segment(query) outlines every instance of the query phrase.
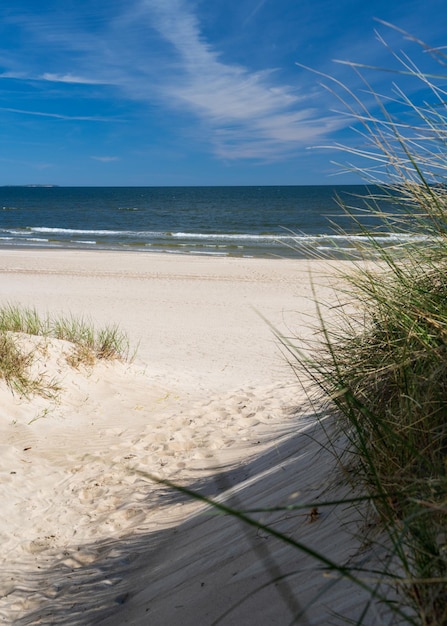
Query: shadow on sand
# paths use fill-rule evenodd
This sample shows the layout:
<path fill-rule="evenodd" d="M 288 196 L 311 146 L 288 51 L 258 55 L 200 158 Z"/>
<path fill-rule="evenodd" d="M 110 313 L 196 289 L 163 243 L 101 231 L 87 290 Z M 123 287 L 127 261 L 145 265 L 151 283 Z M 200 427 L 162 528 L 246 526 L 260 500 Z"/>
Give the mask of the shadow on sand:
<path fill-rule="evenodd" d="M 298 550 L 228 515 L 218 515 L 205 506 L 199 504 L 196 512 L 174 528 L 152 531 L 143 529 L 116 540 L 103 540 L 82 548 L 82 553 L 92 551 L 97 557 L 88 564 L 76 564 L 76 552 L 30 575 L 13 591 L 36 601 L 26 615 L 21 614 L 14 623 L 18 626 L 41 625 L 97 625 L 120 626 L 124 624 L 159 626 L 257 625 L 272 624 L 346 624 L 348 619 L 358 619 L 370 600 L 366 592 L 335 573 L 328 573 L 319 562 Z M 346 498 L 353 495 L 344 483 L 333 451 L 328 446 L 328 433 L 311 416 L 300 416 L 300 433 L 286 435 L 267 451 L 245 464 L 188 485 L 190 489 L 211 497 L 217 496 L 230 506 L 245 509 L 325 501 Z M 322 506 L 314 520 L 307 509 L 257 513 L 253 517 L 324 554 L 341 565 L 359 563 L 368 557 L 353 536 L 360 516 L 356 508 L 346 505 Z M 164 489 L 159 498 L 160 508 L 184 502 L 186 495 Z M 362 624 L 387 623 L 377 621 L 377 608 L 373 604 L 364 617 Z"/>

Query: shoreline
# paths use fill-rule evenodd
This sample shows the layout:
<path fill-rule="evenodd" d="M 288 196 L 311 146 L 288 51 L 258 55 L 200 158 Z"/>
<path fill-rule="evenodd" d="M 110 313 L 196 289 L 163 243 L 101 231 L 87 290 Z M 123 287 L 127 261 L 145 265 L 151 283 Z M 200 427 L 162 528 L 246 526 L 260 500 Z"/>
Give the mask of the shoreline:
<path fill-rule="evenodd" d="M 288 335 L 293 328 L 300 329 L 308 325 L 314 311 L 309 274 L 329 297 L 328 276 L 331 264 L 319 261 L 295 259 L 232 258 L 158 254 L 136 255 L 132 252 L 89 251 L 48 249 L 42 250 L 0 250 L 0 269 L 3 287 L 3 300 L 33 307 L 42 314 L 48 311 L 86 317 L 99 326 L 116 324 L 129 335 L 133 347 L 138 347 L 137 358 L 156 370 L 161 368 L 167 374 L 175 370 L 179 377 L 183 371 L 199 372 L 201 378 L 209 378 L 211 386 L 218 385 L 236 386 L 240 381 L 272 383 L 276 380 L 278 368 L 284 369 L 283 359 L 273 347 L 274 337 L 269 325 Z"/>
<path fill-rule="evenodd" d="M 76 252 L 98 252 L 142 254 L 160 256 L 193 257 L 243 259 L 259 259 L 275 261 L 288 260 L 313 260 L 317 257 L 316 253 L 306 253 L 304 246 L 301 250 L 293 248 L 286 244 L 279 244 L 276 252 L 252 253 L 243 253 L 241 248 L 241 253 L 229 252 L 215 252 L 209 251 L 187 250 L 187 244 L 174 244 L 165 248 L 185 248 L 185 250 L 151 249 L 149 244 L 120 245 L 116 244 L 107 245 L 97 244 L 53 244 L 42 244 L 36 245 L 15 243 L 10 245 L 0 242 L 0 251 L 11 251 L 15 250 L 24 251 L 61 251 L 65 250 Z M 337 253 L 326 251 L 327 260 L 349 260 L 348 254 Z M 275 239 L 271 240 L 276 243 Z M 330 239 L 329 235 L 326 239 Z"/>

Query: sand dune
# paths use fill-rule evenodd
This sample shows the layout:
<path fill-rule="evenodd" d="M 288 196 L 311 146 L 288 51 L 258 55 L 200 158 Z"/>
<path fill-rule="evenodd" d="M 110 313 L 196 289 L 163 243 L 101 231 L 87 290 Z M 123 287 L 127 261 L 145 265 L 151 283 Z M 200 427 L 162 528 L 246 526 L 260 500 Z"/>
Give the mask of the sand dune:
<path fill-rule="evenodd" d="M 211 515 L 206 506 L 149 479 L 151 475 L 170 480 L 237 507 L 254 508 L 337 499 L 346 493 L 333 451 L 327 447 L 327 434 L 318 423 L 265 318 L 284 334 L 299 333 L 310 338 L 314 318 L 310 271 L 323 300 L 334 300 L 334 282 L 327 267 L 316 262 L 249 259 L 217 259 L 105 252 L 1 250 L 2 301 L 30 305 L 43 312 L 83 315 L 98 325 L 117 322 L 139 349 L 134 363 L 100 362 L 93 367 L 70 368 L 65 359 L 68 343 L 26 338 L 39 356 L 38 367 L 61 388 L 56 398 L 17 398 L 0 380 L 0 409 L 2 497 L 0 532 L 3 577 L 0 586 L 0 622 L 10 624 L 126 624 L 177 625 L 288 624 L 303 611 L 299 624 L 343 624 L 361 614 L 368 596 L 352 583 L 325 572 L 314 558 L 226 515 Z M 321 506 L 315 515 L 309 510 L 255 514 L 257 518 L 340 563 L 365 558 L 355 534 L 358 514 L 354 508 Z M 386 623 L 373 606 L 364 624 Z M 344 445 L 334 437 L 333 446 Z"/>

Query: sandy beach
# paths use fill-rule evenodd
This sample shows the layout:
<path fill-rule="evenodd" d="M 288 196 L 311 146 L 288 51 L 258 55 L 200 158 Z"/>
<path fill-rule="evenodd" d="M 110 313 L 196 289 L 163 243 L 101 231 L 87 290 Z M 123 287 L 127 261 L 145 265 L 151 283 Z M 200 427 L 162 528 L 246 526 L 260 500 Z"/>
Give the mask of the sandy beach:
<path fill-rule="evenodd" d="M 310 556 L 230 516 L 211 514 L 207 506 L 152 481 L 150 475 L 173 481 L 234 507 L 248 509 L 330 501 L 348 494 L 327 438 L 332 429 L 328 418 L 325 430 L 318 425 L 301 387 L 280 348 L 270 325 L 286 336 L 312 337 L 315 325 L 312 284 L 323 302 L 334 303 L 336 282 L 329 266 L 318 261 L 221 258 L 102 251 L 0 250 L 1 302 L 31 306 L 43 313 L 82 316 L 97 325 L 116 324 L 127 333 L 137 357 L 130 363 L 100 361 L 93 367 L 69 368 L 64 360 L 65 342 L 32 340 L 42 372 L 62 388 L 56 398 L 19 398 L 0 380 L 1 477 L 2 503 L 0 526 L 1 547 L 0 622 L 7 624 L 85 624 L 175 626 L 290 624 L 299 615 L 299 624 L 346 624 L 349 619 L 359 619 L 369 595 L 347 580 L 340 580 Z M 364 559 L 362 544 L 356 538 L 358 512 L 352 507 L 323 506 L 313 513 L 310 508 L 252 515 L 341 565 Z M 383 624 L 376 608 L 371 607 L 363 624 Z"/>

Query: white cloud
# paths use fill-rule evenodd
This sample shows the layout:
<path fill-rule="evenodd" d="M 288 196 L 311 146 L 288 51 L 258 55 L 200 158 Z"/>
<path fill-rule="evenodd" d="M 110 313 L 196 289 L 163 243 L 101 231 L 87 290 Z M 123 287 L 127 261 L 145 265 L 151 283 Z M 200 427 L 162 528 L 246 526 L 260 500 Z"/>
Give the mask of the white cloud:
<path fill-rule="evenodd" d="M 119 157 L 115 156 L 92 156 L 89 158 L 105 163 L 114 162 L 120 160 Z"/>
<path fill-rule="evenodd" d="M 4 72 L 0 74 L 0 79 L 14 79 L 32 81 L 42 81 L 75 84 L 97 85 L 108 84 L 107 82 L 96 78 L 92 78 L 74 75 L 70 73 L 63 74 L 51 73 L 49 72 L 37 75 L 27 74 L 23 72 Z"/>
<path fill-rule="evenodd" d="M 0 107 L 1 112 L 2 111 L 24 115 L 37 116 L 56 119 L 72 121 L 83 121 L 106 122 L 111 122 L 122 121 L 115 118 L 110 118 L 98 116 L 73 116 L 61 114 L 43 112 L 39 111 L 34 111 L 18 109 L 12 108 Z"/>
<path fill-rule="evenodd" d="M 265 159 L 268 153 L 273 157 L 284 156 L 305 143 L 312 142 L 330 130 L 346 125 L 346 120 L 321 119 L 318 111 L 309 107 L 306 97 L 288 85 L 281 85 L 276 82 L 274 70 L 252 72 L 247 67 L 221 62 L 219 54 L 202 36 L 197 18 L 191 12 L 185 0 L 144 0 L 144 5 L 151 15 L 153 25 L 164 40 L 170 43 L 177 55 L 177 64 L 165 82 L 158 87 L 165 101 L 194 113 L 207 129 L 217 154 L 226 158 L 257 158 L 261 153 Z M 257 8 L 262 8 L 262 1 Z"/>
<path fill-rule="evenodd" d="M 195 132 L 199 142 L 207 142 L 217 156 L 224 158 L 266 158 L 267 153 L 273 158 L 289 155 L 291 151 L 316 142 L 329 131 L 347 125 L 346 120 L 328 120 L 311 104 L 312 96 L 289 84 L 282 84 L 275 67 L 253 72 L 247 65 L 225 62 L 221 52 L 204 38 L 197 15 L 193 11 L 197 3 L 190 0 L 130 0 L 119 5 L 122 14 L 101 23 L 101 30 L 96 36 L 75 26 L 68 15 L 56 34 L 41 28 L 33 31 L 41 40 L 41 48 L 51 50 L 56 40 L 58 55 L 39 63 L 39 71 L 25 75 L 22 71 L 0 74 L 0 78 L 16 78 L 69 84 L 108 85 L 119 89 L 125 98 L 137 100 L 159 108 L 189 114 L 189 120 L 196 119 Z M 20 111 L 15 112 L 65 119 L 111 121 L 102 117 L 74 117 L 40 112 Z M 266 0 L 259 0 L 252 15 L 262 8 Z M 28 28 L 36 28 L 30 19 Z M 192 122 L 185 132 L 191 132 Z"/>
<path fill-rule="evenodd" d="M 54 82 L 68 83 L 93 85 L 94 84 L 107 84 L 106 82 L 101 80 L 78 76 L 71 74 L 45 73 L 41 75 L 36 77 L 37 80 L 41 80 L 45 81 Z"/>

